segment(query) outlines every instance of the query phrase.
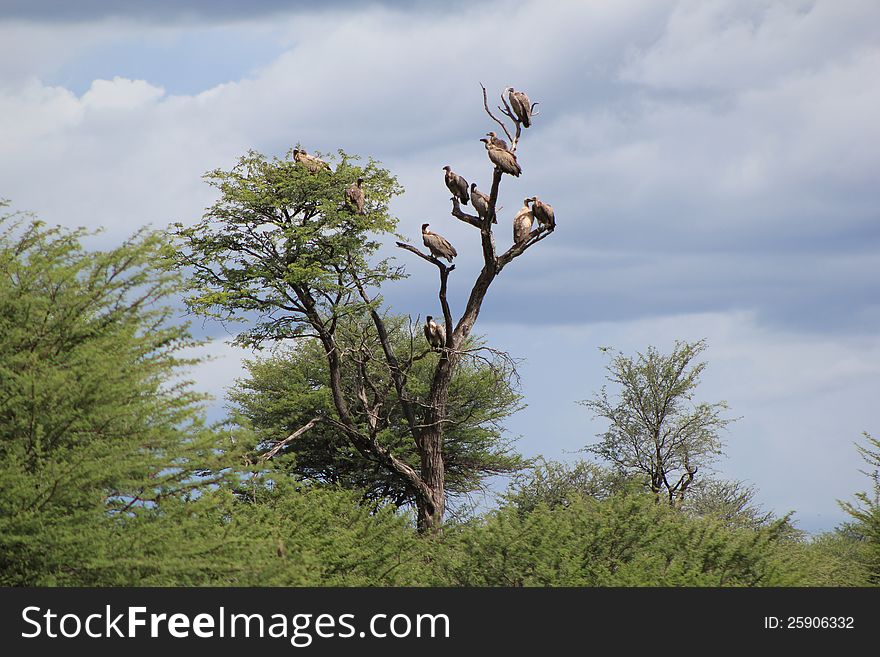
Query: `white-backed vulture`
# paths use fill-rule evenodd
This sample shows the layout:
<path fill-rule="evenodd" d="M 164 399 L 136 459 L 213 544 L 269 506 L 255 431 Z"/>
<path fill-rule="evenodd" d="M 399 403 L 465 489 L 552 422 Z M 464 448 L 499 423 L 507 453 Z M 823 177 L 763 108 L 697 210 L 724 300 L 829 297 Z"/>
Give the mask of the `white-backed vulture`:
<path fill-rule="evenodd" d="M 346 191 L 346 200 L 350 208 L 360 215 L 364 215 L 365 213 L 364 205 L 365 201 L 365 196 L 362 186 L 364 179 L 359 177 L 356 182 L 349 186 Z"/>
<path fill-rule="evenodd" d="M 435 323 L 432 316 L 427 316 L 424 328 L 424 333 L 429 344 L 433 349 L 438 350 L 444 347 L 446 342 L 445 325 Z"/>
<path fill-rule="evenodd" d="M 470 187 L 470 195 L 471 203 L 481 219 L 485 220 L 489 210 L 489 205 L 490 197 L 480 191 L 476 187 L 476 183 L 472 183 Z M 497 223 L 497 218 L 493 217 L 493 223 Z"/>
<path fill-rule="evenodd" d="M 314 156 L 310 155 L 304 150 L 298 149 L 294 149 L 293 153 L 293 157 L 296 162 L 301 163 L 311 172 L 314 173 L 324 169 L 330 170 L 330 165 L 326 162 Z"/>
<path fill-rule="evenodd" d="M 522 171 L 518 164 L 515 154 L 507 150 L 493 145 L 488 139 L 484 138 L 479 141 L 484 142 L 489 158 L 497 168 L 503 172 L 518 178 Z"/>
<path fill-rule="evenodd" d="M 422 227 L 423 243 L 429 250 L 434 258 L 445 258 L 451 263 L 453 258 L 457 256 L 457 252 L 453 246 L 442 236 L 428 230 L 429 223 L 424 223 Z"/>
<path fill-rule="evenodd" d="M 509 150 L 508 144 L 505 140 L 498 137 L 494 131 L 491 131 L 486 134 L 488 135 L 490 144 L 504 149 Z"/>
<path fill-rule="evenodd" d="M 536 196 L 532 198 L 532 211 L 535 218 L 542 227 L 551 229 L 555 228 L 555 214 L 552 206 L 539 200 L 540 199 Z"/>
<path fill-rule="evenodd" d="M 464 178 L 452 171 L 451 167 L 447 165 L 443 168 L 445 172 L 445 181 L 446 185 L 452 194 L 459 198 L 463 204 L 468 204 L 468 183 Z"/>
<path fill-rule="evenodd" d="M 529 207 L 529 203 L 532 199 L 528 198 L 524 200 L 524 205 L 515 216 L 513 224 L 513 234 L 514 242 L 518 244 L 527 241 L 529 237 L 534 219 L 534 216 Z"/>
<path fill-rule="evenodd" d="M 507 89 L 511 108 L 520 123 L 526 128 L 530 127 L 531 123 L 532 106 L 529 97 L 523 92 L 517 92 L 512 87 L 508 87 Z"/>

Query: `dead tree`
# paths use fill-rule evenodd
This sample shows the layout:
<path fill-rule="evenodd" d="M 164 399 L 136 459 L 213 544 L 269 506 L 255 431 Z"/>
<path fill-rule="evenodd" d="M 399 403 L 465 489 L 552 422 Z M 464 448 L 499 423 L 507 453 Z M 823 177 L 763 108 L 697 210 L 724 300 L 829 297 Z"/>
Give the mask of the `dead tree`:
<path fill-rule="evenodd" d="M 502 254 L 497 254 L 493 230 L 500 185 L 504 174 L 498 167 L 494 167 L 488 211 L 484 219 L 462 212 L 457 198 L 452 197 L 453 216 L 479 230 L 483 259 L 483 266 L 473 285 L 464 310 L 458 320 L 454 322 L 447 296 L 447 279 L 456 266 L 445 264 L 438 259 L 406 243 L 397 242 L 397 246 L 413 253 L 437 267 L 439 274 L 439 298 L 446 328 L 446 344 L 437 363 L 423 418 L 415 435 L 421 455 L 418 483 L 423 495 L 417 497 L 419 528 L 423 531 L 435 531 L 441 526 L 446 504 L 444 481 L 443 435 L 448 415 L 447 406 L 449 388 L 456 366 L 460 361 L 463 345 L 476 324 L 483 301 L 493 281 L 509 263 L 549 235 L 555 228 L 538 225 L 523 242 L 515 244 Z M 511 152 L 515 153 L 520 141 L 522 125 L 501 94 L 502 105 L 497 108 L 513 124 L 513 135 L 505 123 L 489 109 L 485 87 L 481 83 L 485 113 L 501 127 L 509 140 Z"/>

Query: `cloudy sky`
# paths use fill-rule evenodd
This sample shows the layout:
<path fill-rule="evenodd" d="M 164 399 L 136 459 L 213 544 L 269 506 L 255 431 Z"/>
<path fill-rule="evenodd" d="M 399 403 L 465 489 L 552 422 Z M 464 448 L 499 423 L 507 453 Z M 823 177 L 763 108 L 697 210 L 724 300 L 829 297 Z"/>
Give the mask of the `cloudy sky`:
<path fill-rule="evenodd" d="M 193 222 L 214 198 L 200 176 L 209 169 L 231 166 L 248 148 L 279 156 L 298 141 L 311 151 L 346 151 L 377 158 L 398 176 L 407 193 L 393 204 L 402 231 L 415 237 L 425 220 L 456 244 L 461 254 L 451 287 L 453 312 L 460 312 L 481 258 L 474 230 L 451 218 L 441 168 L 446 164 L 487 189 L 491 173 L 479 138 L 493 127 L 483 112 L 480 81 L 496 96 L 506 85 L 525 89 L 541 111 L 517 149 L 524 176 L 504 181 L 501 203 L 511 218 L 525 196 L 537 194 L 556 207 L 558 231 L 504 271 L 487 299 L 477 330 L 521 359 L 527 408 L 508 422 L 524 454 L 570 459 L 604 427 L 578 404 L 604 384 L 602 345 L 631 354 L 652 345 L 667 352 L 675 340 L 709 340 L 700 399 L 727 401 L 738 421 L 728 429 L 720 475 L 753 483 L 764 506 L 779 513 L 794 510 L 801 529 L 829 529 L 845 518 L 835 502 L 867 487 L 853 443 L 864 430 L 880 434 L 880 292 L 880 84 L 880 4 L 876 0 L 706 1 L 642 0 L 558 2 L 523 1 L 382 3 L 253 1 L 249 2 L 3 0 L 0 9 L 0 196 L 52 223 L 106 229 L 98 243 L 112 244 L 146 223 L 160 229 L 174 221 Z M 384 292 L 396 310 L 424 315 L 435 311 L 435 275 L 403 255 L 413 277 Z M 239 373 L 239 359 L 219 327 L 206 326 L 217 359 L 194 372 L 200 388 L 219 394 Z M 507 245 L 510 231 L 502 218 L 498 243 Z"/>

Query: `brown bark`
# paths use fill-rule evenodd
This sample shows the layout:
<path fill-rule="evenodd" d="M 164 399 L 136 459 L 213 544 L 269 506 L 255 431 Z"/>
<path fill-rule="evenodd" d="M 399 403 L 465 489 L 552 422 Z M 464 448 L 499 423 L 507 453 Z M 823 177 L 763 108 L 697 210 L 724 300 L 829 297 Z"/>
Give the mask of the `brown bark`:
<path fill-rule="evenodd" d="M 445 507 L 445 469 L 443 457 L 444 424 L 447 419 L 447 406 L 449 387 L 464 344 L 476 323 L 484 300 L 492 283 L 504 267 L 534 244 L 548 236 L 553 229 L 536 228 L 525 242 L 516 244 L 499 257 L 496 253 L 492 222 L 495 218 L 500 184 L 504 173 L 494 168 L 488 211 L 485 220 L 463 212 L 454 198 L 451 215 L 479 229 L 484 264 L 473 285 L 464 310 L 453 330 L 453 321 L 446 295 L 448 276 L 455 266 L 448 267 L 438 260 L 410 245 L 398 242 L 399 247 L 412 252 L 438 267 L 440 275 L 439 297 L 443 311 L 446 329 L 446 347 L 439 358 L 434 374 L 421 429 L 414 437 L 419 448 L 421 458 L 419 478 L 425 487 L 416 496 L 418 516 L 418 527 L 421 532 L 436 532 L 441 528 Z M 520 136 L 520 124 L 516 123 L 515 136 L 511 135 L 506 126 L 489 110 L 484 87 L 484 106 L 488 115 L 502 127 L 512 143 L 511 150 L 515 150 Z"/>

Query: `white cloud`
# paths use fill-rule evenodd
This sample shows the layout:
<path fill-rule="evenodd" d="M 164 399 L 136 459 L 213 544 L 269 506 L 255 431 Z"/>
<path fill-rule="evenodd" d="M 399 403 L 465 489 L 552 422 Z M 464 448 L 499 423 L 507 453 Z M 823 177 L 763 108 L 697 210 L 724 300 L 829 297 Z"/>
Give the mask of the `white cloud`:
<path fill-rule="evenodd" d="M 164 89 L 152 85 L 143 80 L 130 80 L 118 76 L 110 80 L 94 80 L 90 88 L 81 98 L 81 102 L 84 107 L 97 110 L 133 110 L 157 100 L 164 95 Z"/>

